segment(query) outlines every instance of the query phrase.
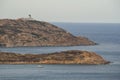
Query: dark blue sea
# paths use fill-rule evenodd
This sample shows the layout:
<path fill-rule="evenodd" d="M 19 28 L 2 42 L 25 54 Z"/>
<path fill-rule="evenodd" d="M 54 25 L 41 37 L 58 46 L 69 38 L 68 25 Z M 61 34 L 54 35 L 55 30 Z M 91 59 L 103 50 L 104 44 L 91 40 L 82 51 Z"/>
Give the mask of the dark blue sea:
<path fill-rule="evenodd" d="M 95 42 L 99 44 L 100 45 L 90 46 L 78 46 L 60 47 L 25 47 L 7 48 L 0 48 L 0 51 L 11 52 L 15 52 L 24 54 L 28 53 L 39 54 L 43 53 L 46 54 L 46 53 L 62 51 L 67 50 L 85 50 L 95 52 L 99 54 L 107 60 L 112 62 L 112 63 L 105 65 L 64 65 L 55 64 L 53 65 L 40 65 L 44 67 L 41 68 L 37 66 L 39 65 L 0 65 L 0 80 L 120 80 L 120 24 L 116 23 L 52 23 L 64 29 L 69 32 L 70 32 L 74 35 L 78 36 L 82 36 L 87 37 Z"/>

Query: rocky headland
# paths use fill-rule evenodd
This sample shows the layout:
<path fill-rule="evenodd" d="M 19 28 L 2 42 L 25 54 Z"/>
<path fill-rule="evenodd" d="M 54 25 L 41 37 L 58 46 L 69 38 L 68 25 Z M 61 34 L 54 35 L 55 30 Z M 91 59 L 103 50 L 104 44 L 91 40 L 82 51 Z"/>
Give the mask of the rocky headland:
<path fill-rule="evenodd" d="M 30 19 L 32 20 L 22 19 L 23 18 L 19 19 L 0 19 L 0 47 L 13 47 L 30 46 L 69 46 L 86 45 L 93 45 L 97 44 L 92 41 L 84 37 L 76 36 L 75 36 L 68 32 L 54 25 L 47 22 L 34 20 Z"/>
<path fill-rule="evenodd" d="M 105 60 L 101 57 L 101 56 L 93 52 L 84 51 L 76 50 L 70 50 L 72 51 L 67 51 L 57 52 L 46 54 L 24 54 L 12 53 L 4 52 L 0 52 L 0 64 L 107 64 L 110 62 Z"/>

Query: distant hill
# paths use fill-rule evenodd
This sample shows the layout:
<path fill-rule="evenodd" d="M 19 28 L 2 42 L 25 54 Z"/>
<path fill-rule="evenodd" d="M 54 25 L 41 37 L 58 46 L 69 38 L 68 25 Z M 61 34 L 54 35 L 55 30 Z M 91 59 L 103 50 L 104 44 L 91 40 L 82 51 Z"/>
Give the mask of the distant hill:
<path fill-rule="evenodd" d="M 99 55 L 93 52 L 84 51 L 76 50 L 70 50 L 72 51 L 67 51 L 57 52 L 46 54 L 22 54 L 12 53 L 4 52 L 0 52 L 0 64 L 107 64 L 111 62 L 105 60 Z"/>
<path fill-rule="evenodd" d="M 29 19 L 24 19 L 20 18 L 22 19 L 0 19 L 0 46 L 3 47 L 12 47 L 29 46 L 69 46 L 86 45 L 94 45 L 96 44 L 92 41 L 91 41 L 84 37 L 77 37 L 66 31 L 54 25 L 47 22 L 40 21 Z"/>

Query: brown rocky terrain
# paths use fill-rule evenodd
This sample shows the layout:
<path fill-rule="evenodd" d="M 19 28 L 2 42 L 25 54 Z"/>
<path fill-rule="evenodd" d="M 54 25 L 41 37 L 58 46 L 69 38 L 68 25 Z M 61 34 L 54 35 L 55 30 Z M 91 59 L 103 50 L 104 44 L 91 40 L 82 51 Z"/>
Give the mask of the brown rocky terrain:
<path fill-rule="evenodd" d="M 5 47 L 11 47 L 28 46 L 68 46 L 85 45 L 95 45 L 95 43 L 91 41 L 84 37 L 77 37 L 62 29 L 54 25 L 47 22 L 40 21 L 34 20 L 18 19 L 1 19 L 0 22 L 0 46 Z"/>
<path fill-rule="evenodd" d="M 57 52 L 46 54 L 20 54 L 14 53 L 0 52 L 0 64 L 108 64 L 109 62 L 105 60 L 99 55 L 93 52 L 84 51 L 76 50 L 70 50 L 72 51 L 67 51 Z"/>

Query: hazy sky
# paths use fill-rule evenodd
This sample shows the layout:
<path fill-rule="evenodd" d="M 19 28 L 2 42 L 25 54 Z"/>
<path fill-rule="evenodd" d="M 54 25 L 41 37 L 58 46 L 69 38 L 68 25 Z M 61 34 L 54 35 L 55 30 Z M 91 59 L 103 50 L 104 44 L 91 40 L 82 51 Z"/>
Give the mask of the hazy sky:
<path fill-rule="evenodd" d="M 106 23 L 111 22 L 109 23 L 113 22 L 120 23 L 120 0 L 0 0 L 0 18 L 13 18 L 28 17 L 28 14 L 31 14 L 33 18 L 37 19 L 38 20 L 42 20 L 52 22 L 108 22 Z"/>

